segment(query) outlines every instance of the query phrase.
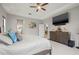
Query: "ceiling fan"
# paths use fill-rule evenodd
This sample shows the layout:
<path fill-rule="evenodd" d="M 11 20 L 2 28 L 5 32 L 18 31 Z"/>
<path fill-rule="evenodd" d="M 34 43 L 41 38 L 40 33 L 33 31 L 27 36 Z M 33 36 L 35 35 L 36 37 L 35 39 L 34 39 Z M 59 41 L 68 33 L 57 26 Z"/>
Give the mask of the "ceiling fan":
<path fill-rule="evenodd" d="M 32 8 L 36 8 L 36 12 L 38 12 L 40 10 L 46 11 L 47 10 L 43 7 L 45 6 L 49 3 L 36 3 L 36 6 L 29 6 Z"/>

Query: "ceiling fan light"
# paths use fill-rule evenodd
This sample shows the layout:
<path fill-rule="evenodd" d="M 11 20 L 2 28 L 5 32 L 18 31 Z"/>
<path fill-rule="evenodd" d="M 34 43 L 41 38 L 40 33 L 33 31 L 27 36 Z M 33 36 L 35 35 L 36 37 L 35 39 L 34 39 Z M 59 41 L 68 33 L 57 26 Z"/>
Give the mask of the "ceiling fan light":
<path fill-rule="evenodd" d="M 38 7 L 36 8 L 40 10 L 42 8 L 40 6 L 36 6 Z"/>

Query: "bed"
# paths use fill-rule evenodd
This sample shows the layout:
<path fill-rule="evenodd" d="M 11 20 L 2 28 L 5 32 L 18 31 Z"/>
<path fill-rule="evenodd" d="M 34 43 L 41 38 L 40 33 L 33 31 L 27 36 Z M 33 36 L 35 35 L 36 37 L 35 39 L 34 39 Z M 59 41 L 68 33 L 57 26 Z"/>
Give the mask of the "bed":
<path fill-rule="evenodd" d="M 22 36 L 23 40 L 18 42 L 11 45 L 5 46 L 7 45 L 0 44 L 0 54 L 3 55 L 44 55 L 48 53 L 51 53 L 51 48 L 50 41 L 45 38 L 41 38 L 41 37 L 35 35 L 31 35 L 23 34 Z"/>

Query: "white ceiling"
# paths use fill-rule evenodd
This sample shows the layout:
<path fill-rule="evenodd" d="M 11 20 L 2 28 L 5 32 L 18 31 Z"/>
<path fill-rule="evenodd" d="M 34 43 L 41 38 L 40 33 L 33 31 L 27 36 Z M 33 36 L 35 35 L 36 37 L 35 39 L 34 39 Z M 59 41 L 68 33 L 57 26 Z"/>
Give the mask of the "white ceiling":
<path fill-rule="evenodd" d="M 51 16 L 56 13 L 64 10 L 67 9 L 77 6 L 79 4 L 75 4 L 63 3 L 50 3 L 44 7 L 46 10 L 47 11 L 39 10 L 37 13 L 35 8 L 31 8 L 28 6 L 37 5 L 34 3 L 4 3 L 2 4 L 1 4 L 6 11 L 7 13 L 20 16 L 32 18 L 40 20 L 42 20 Z M 31 15 L 28 14 L 31 13 Z"/>

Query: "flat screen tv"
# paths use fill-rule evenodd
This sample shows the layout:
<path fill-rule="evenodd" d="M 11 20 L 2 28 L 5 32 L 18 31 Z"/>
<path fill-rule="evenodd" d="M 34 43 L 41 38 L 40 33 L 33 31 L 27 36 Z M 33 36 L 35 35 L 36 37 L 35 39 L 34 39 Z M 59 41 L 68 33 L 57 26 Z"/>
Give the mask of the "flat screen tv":
<path fill-rule="evenodd" d="M 60 25 L 64 25 L 69 22 L 69 17 L 68 13 L 63 13 L 65 14 L 62 14 L 58 16 L 53 17 L 53 25 L 57 26 Z"/>

